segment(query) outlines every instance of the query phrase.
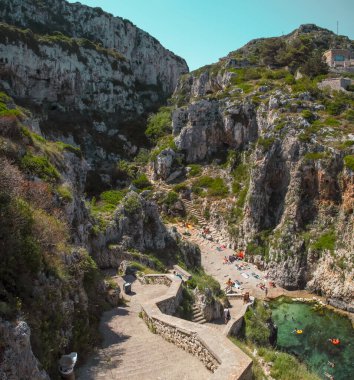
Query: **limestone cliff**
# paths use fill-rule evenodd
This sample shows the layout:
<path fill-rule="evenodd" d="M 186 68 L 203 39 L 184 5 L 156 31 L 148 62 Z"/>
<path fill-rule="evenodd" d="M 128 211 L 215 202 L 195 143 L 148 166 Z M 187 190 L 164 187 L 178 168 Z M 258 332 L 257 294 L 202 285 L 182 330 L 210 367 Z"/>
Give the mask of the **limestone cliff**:
<path fill-rule="evenodd" d="M 333 46 L 350 47 L 353 41 L 312 25 L 304 25 L 289 35 L 277 38 L 255 40 L 216 63 L 182 76 L 171 99 L 171 128 L 174 140 L 168 164 L 158 155 L 152 165 L 156 177 L 167 178 L 160 173 L 173 170 L 179 173 L 179 183 L 175 188 L 183 198 L 191 197 L 194 206 L 187 205 L 192 218 L 206 217 L 216 239 L 245 250 L 248 260 L 255 262 L 269 273 L 280 285 L 289 289 L 308 289 L 327 297 L 330 303 L 352 311 L 354 234 L 353 199 L 354 178 L 353 155 L 353 138 L 354 134 L 353 111 L 354 98 L 352 92 L 332 93 L 318 89 L 319 74 L 326 76 L 328 69 L 321 61 L 321 52 Z M 306 54 L 296 52 L 295 48 L 301 48 Z M 302 73 L 302 78 L 295 80 L 298 72 Z M 176 160 L 176 155 L 182 155 L 182 159 Z M 318 62 L 314 73 L 314 62 Z M 162 161 L 167 164 L 161 169 Z"/>
<path fill-rule="evenodd" d="M 144 142 L 144 122 L 148 113 L 160 106 L 173 91 L 180 75 L 189 71 L 185 61 L 160 45 L 157 40 L 128 21 L 104 12 L 98 8 L 91 8 L 78 3 L 70 4 L 62 0 L 48 1 L 27 1 L 12 0 L 0 3 L 1 36 L 0 41 L 0 83 L 4 89 L 20 103 L 30 108 L 37 118 L 40 131 L 46 137 L 67 142 L 81 147 L 91 165 L 109 173 L 109 169 L 122 157 L 135 154 Z"/>

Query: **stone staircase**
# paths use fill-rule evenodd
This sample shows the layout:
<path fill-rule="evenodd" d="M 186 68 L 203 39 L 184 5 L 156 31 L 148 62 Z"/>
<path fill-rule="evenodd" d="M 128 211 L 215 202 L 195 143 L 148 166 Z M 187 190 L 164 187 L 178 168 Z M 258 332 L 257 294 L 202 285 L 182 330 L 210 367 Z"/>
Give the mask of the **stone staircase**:
<path fill-rule="evenodd" d="M 208 225 L 208 221 L 205 219 L 200 210 L 198 210 L 195 206 L 192 201 L 184 199 L 183 201 L 187 214 L 194 216 L 197 220 L 199 225 L 202 227 L 204 227 Z"/>
<path fill-rule="evenodd" d="M 198 306 L 194 304 L 193 307 L 193 313 L 192 322 L 196 323 L 203 324 L 207 322 L 203 315 Z"/>
<path fill-rule="evenodd" d="M 193 216 L 197 220 L 198 224 L 201 228 L 208 227 L 211 235 L 214 241 L 219 243 L 223 243 L 224 239 L 220 236 L 218 230 L 211 226 L 210 226 L 208 221 L 204 217 L 202 212 L 191 200 L 183 199 L 183 203 L 187 214 Z M 173 191 L 173 186 L 169 185 L 162 181 L 156 181 L 155 184 L 158 189 L 166 192 Z"/>

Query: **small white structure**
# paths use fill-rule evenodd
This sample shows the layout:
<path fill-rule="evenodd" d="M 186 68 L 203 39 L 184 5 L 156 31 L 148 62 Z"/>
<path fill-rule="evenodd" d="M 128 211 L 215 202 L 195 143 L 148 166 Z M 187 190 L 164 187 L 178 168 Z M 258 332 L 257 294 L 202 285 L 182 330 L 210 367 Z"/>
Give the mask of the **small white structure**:
<path fill-rule="evenodd" d="M 59 372 L 61 376 L 63 379 L 74 380 L 75 378 L 74 371 L 74 367 L 77 361 L 78 356 L 76 352 L 73 352 L 68 355 L 63 355 L 60 360 L 59 363 Z"/>
<path fill-rule="evenodd" d="M 327 89 L 338 91 L 346 91 L 351 84 L 352 84 L 352 80 L 349 78 L 327 78 L 320 82 L 317 86 L 321 89 L 329 88 Z"/>

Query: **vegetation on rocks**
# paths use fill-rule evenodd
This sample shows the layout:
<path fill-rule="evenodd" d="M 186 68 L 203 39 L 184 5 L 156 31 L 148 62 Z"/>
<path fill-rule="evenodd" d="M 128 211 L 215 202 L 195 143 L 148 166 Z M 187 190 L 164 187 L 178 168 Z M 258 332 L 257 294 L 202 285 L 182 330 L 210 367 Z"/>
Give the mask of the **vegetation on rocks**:
<path fill-rule="evenodd" d="M 206 196 L 215 197 L 219 197 L 228 194 L 228 189 L 224 182 L 224 181 L 221 177 L 214 178 L 207 176 L 202 176 L 193 181 L 192 190 L 193 192 L 199 195 Z"/>
<path fill-rule="evenodd" d="M 308 370 L 306 366 L 293 356 L 286 353 L 275 350 L 269 347 L 265 347 L 248 343 L 233 337 L 228 338 L 249 356 L 253 359 L 252 371 L 254 380 L 264 380 L 268 374 L 265 369 L 269 367 L 269 375 L 276 380 L 295 380 L 299 379 L 310 380 L 319 380 L 320 378 L 314 373 Z"/>
<path fill-rule="evenodd" d="M 245 314 L 244 318 L 245 324 L 245 339 L 253 343 L 258 344 L 262 346 L 268 346 L 270 343 L 270 334 L 269 323 L 271 319 L 271 310 L 264 305 L 261 301 L 256 301 L 253 307 L 250 307 Z"/>
<path fill-rule="evenodd" d="M 158 113 L 152 115 L 148 118 L 147 127 L 145 133 L 150 139 L 156 142 L 158 139 L 172 132 L 171 125 L 172 122 L 171 117 L 171 108 L 167 107 L 161 107 Z"/>

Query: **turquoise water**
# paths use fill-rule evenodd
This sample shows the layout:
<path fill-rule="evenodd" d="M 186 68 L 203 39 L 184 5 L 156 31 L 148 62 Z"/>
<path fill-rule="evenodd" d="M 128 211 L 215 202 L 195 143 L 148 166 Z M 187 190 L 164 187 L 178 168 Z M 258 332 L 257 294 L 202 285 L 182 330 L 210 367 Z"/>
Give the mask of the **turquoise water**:
<path fill-rule="evenodd" d="M 295 302 L 285 298 L 282 298 L 271 302 L 270 306 L 272 310 L 272 317 L 278 328 L 277 348 L 283 351 L 293 354 L 306 363 L 310 369 L 317 373 L 322 379 L 326 379 L 325 372 L 333 376 L 335 380 L 347 380 L 354 379 L 354 330 L 349 319 L 339 315 L 325 308 L 316 309 L 314 304 Z M 331 338 L 338 338 L 341 342 L 339 346 L 335 346 L 327 340 Z M 302 329 L 304 333 L 300 335 L 293 333 L 293 329 Z M 328 360 L 336 365 L 333 369 L 329 364 Z"/>

